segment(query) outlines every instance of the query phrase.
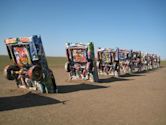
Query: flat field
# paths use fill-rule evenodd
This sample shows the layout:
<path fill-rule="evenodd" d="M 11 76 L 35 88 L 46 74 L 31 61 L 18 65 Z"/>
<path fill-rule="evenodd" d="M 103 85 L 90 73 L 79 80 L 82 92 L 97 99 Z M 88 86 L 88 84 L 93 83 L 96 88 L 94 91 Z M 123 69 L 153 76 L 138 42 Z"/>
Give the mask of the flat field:
<path fill-rule="evenodd" d="M 121 77 L 117 79 L 106 76 L 100 76 L 100 83 L 93 83 L 82 81 L 77 82 L 68 80 L 68 74 L 64 70 L 64 64 L 66 59 L 62 57 L 48 57 L 48 63 L 50 67 L 53 71 L 59 91 L 59 93 L 55 94 L 39 94 L 23 89 L 18 89 L 16 86 L 14 81 L 9 81 L 4 78 L 3 74 L 3 70 L 4 66 L 10 63 L 7 56 L 0 56 L 0 125 L 31 125 L 29 124 L 36 125 L 166 125 L 166 61 L 161 61 L 161 68 L 151 71 L 144 73 L 137 73 L 130 75 L 126 75 Z"/>

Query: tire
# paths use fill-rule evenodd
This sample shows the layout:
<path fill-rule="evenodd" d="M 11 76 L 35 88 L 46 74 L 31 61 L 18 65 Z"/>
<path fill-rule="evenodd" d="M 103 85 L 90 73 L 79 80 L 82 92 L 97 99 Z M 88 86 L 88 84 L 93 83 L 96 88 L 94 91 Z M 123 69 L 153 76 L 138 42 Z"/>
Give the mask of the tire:
<path fill-rule="evenodd" d="M 119 78 L 119 74 L 118 71 L 113 72 L 115 73 L 114 77 L 117 78 Z"/>
<path fill-rule="evenodd" d="M 37 81 L 41 81 L 41 80 L 43 77 L 42 68 L 40 66 L 36 65 L 32 66 L 28 71 L 28 75 L 31 80 Z"/>
<path fill-rule="evenodd" d="M 90 82 L 95 82 L 92 72 L 91 74 L 90 72 L 89 77 Z"/>
<path fill-rule="evenodd" d="M 14 65 L 7 65 L 4 69 L 4 73 L 5 77 L 9 80 L 12 80 L 17 79 L 18 75 L 15 74 L 15 71 L 19 71 L 20 69 L 18 66 Z"/>
<path fill-rule="evenodd" d="M 58 91 L 55 80 L 54 76 L 52 74 L 51 81 L 52 79 L 53 91 L 54 93 L 58 93 Z"/>
<path fill-rule="evenodd" d="M 37 82 L 37 90 L 41 93 L 47 93 L 48 90 L 46 88 L 44 84 Z"/>
<path fill-rule="evenodd" d="M 65 70 L 66 72 L 70 72 L 71 71 L 70 68 L 70 64 L 71 63 L 67 62 L 65 64 Z"/>
<path fill-rule="evenodd" d="M 98 61 L 97 60 L 96 65 L 97 69 L 100 69 L 101 65 L 102 64 Z"/>

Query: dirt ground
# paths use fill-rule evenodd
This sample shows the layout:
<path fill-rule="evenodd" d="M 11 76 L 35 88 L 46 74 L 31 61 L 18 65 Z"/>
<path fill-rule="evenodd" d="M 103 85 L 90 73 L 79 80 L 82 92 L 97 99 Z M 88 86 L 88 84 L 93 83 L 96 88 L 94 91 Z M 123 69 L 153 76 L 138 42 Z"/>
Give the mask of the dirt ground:
<path fill-rule="evenodd" d="M 72 125 L 166 125 L 166 67 L 162 67 L 162 68 L 149 72 L 123 76 L 118 79 L 106 77 L 101 77 L 100 83 L 90 83 L 82 81 L 76 82 L 72 82 L 67 80 L 68 76 L 62 68 L 58 68 L 54 69 L 54 73 L 59 90 L 59 94 L 36 94 L 36 93 L 21 89 L 17 89 L 13 81 L 9 81 L 5 79 L 1 74 L 0 77 L 0 125 L 9 125 L 7 124 L 16 125 Z"/>

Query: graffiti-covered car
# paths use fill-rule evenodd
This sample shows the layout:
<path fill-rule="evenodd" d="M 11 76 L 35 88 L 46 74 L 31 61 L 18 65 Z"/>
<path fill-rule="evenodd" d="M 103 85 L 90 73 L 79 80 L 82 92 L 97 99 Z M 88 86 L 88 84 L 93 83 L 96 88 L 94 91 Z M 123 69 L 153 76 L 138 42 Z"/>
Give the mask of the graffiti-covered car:
<path fill-rule="evenodd" d="M 109 48 L 98 48 L 97 53 L 97 63 L 98 73 L 101 74 L 112 75 L 118 77 L 119 71 L 119 62 L 118 53 L 118 49 L 116 50 Z"/>
<path fill-rule="evenodd" d="M 72 80 L 77 79 L 86 80 L 90 80 L 92 82 L 97 82 L 98 80 L 98 75 L 96 67 L 95 55 L 94 50 L 94 44 L 91 42 L 87 44 L 76 43 L 70 44 L 72 43 L 66 43 L 66 50 L 67 62 L 65 64 L 65 69 L 69 74 L 70 79 Z"/>
<path fill-rule="evenodd" d="M 118 53 L 119 57 L 120 72 L 121 75 L 128 73 L 131 73 L 131 68 L 132 64 L 131 60 L 132 56 L 132 50 L 123 49 L 119 49 Z"/>
<path fill-rule="evenodd" d="M 9 38 L 4 41 L 8 52 L 8 54 L 12 64 L 11 65 L 7 65 L 4 69 L 4 73 L 7 79 L 10 80 L 15 80 L 16 82 L 17 87 L 22 88 L 26 88 L 30 89 L 37 90 L 42 93 L 45 93 L 56 92 L 57 89 L 56 84 L 53 73 L 49 68 L 47 62 L 43 46 L 40 36 L 34 35 L 35 36 L 27 37 Z"/>
<path fill-rule="evenodd" d="M 133 51 L 132 49 L 131 54 L 131 71 L 134 72 L 138 72 L 142 71 L 143 64 L 142 61 L 142 56 L 143 56 L 141 52 L 142 51 Z"/>

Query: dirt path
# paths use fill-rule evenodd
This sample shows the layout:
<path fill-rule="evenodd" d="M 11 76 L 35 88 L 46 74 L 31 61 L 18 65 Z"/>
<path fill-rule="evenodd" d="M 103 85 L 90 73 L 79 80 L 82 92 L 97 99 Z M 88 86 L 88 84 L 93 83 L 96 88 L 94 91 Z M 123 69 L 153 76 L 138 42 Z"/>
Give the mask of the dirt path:
<path fill-rule="evenodd" d="M 25 90 L 16 89 L 15 85 L 12 81 L 8 81 L 0 74 L 0 125 L 8 125 L 6 124 L 16 125 L 20 124 L 28 125 L 32 124 L 33 125 L 74 125 L 166 125 L 166 68 L 161 68 L 157 70 L 146 73 L 135 74 L 131 76 L 130 75 L 122 77 L 119 79 L 114 79 L 106 78 L 102 77 L 102 83 L 84 83 L 83 81 L 79 82 L 68 83 L 67 79 L 67 75 L 62 68 L 57 68 L 54 72 L 59 89 L 59 94 L 48 94 L 42 95 L 31 93 Z"/>

